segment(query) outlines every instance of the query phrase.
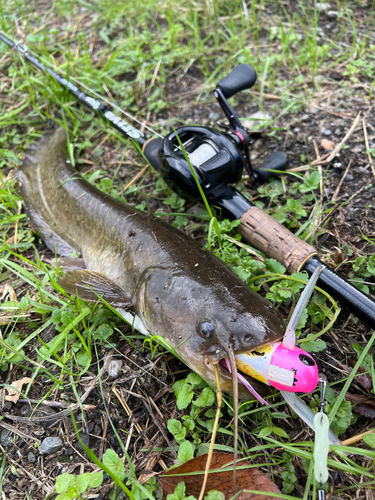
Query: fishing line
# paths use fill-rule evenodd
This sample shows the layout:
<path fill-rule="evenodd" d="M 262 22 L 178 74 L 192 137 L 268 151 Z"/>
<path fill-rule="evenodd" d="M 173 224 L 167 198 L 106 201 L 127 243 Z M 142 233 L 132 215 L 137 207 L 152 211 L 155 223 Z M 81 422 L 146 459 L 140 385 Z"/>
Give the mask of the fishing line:
<path fill-rule="evenodd" d="M 29 54 L 34 57 L 39 59 L 44 64 L 44 68 L 37 66 L 34 61 L 30 61 L 34 67 L 45 72 L 52 71 L 60 74 L 65 80 L 66 74 L 63 70 L 51 64 L 51 62 L 46 59 L 27 47 L 23 42 L 14 42 L 11 40 L 0 30 L 0 39 L 4 42 L 9 45 L 9 42 L 13 44 L 12 48 L 16 50 L 23 56 Z M 128 118 L 146 129 L 153 134 L 157 135 L 158 137 L 163 138 L 163 136 L 147 125 L 136 118 L 126 111 L 121 108 L 106 97 L 101 95 L 77 79 L 71 76 L 67 80 L 78 85 L 94 96 L 118 111 Z"/>

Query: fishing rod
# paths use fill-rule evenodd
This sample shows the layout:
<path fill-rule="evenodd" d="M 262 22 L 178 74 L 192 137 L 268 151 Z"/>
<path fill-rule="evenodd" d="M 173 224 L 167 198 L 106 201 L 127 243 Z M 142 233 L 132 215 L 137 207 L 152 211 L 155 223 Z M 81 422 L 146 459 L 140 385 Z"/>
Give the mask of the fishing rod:
<path fill-rule="evenodd" d="M 204 184 L 207 196 L 216 199 L 216 193 L 211 193 L 210 184 L 217 192 L 217 184 L 223 174 L 227 183 L 240 181 L 244 165 L 252 179 L 264 181 L 273 174 L 268 170 L 285 170 L 288 165 L 288 158 L 284 153 L 278 152 L 271 154 L 259 168 L 253 170 L 249 155 L 250 138 L 232 109 L 226 99 L 242 90 L 250 88 L 255 84 L 257 77 L 255 70 L 250 65 L 244 64 L 237 66 L 230 75 L 220 81 L 214 94 L 228 119 L 229 124 L 220 124 L 226 131 L 225 133 L 206 127 L 187 126 L 179 128 L 176 132 L 164 137 L 113 103 L 73 78 L 60 75 L 31 53 L 24 43 L 16 43 L 0 30 L 0 39 L 17 51 L 29 62 L 39 70 L 52 76 L 64 89 L 69 91 L 78 101 L 101 116 L 127 139 L 133 139 L 141 146 L 146 157 L 153 166 L 176 182 L 179 189 L 179 178 L 181 173 L 194 197 L 197 190 L 196 182 L 177 139 L 177 134 L 188 154 L 190 161 L 198 171 L 198 177 Z M 130 120 L 135 121 L 153 134 L 158 135 L 160 139 L 146 138 L 144 134 L 118 117 L 101 100 L 122 113 Z M 80 88 L 81 86 L 96 97 L 87 96 Z M 210 159 L 210 166 L 205 165 Z M 73 82 L 77 83 L 78 87 Z"/>
<path fill-rule="evenodd" d="M 311 276 L 317 268 L 322 268 L 317 284 L 343 305 L 348 310 L 372 328 L 375 328 L 375 301 L 369 296 L 337 274 L 321 261 L 315 248 L 299 238 L 245 198 L 234 186 L 241 178 L 244 166 L 253 182 L 263 182 L 278 171 L 285 170 L 288 165 L 288 157 L 282 152 L 273 153 L 257 168 L 253 168 L 250 159 L 249 151 L 251 143 L 248 133 L 243 127 L 227 100 L 240 91 L 252 88 L 257 78 L 254 68 L 247 64 L 241 64 L 233 69 L 231 73 L 219 81 L 214 91 L 214 95 L 227 118 L 229 124 L 217 123 L 225 132 L 206 127 L 196 126 L 184 126 L 163 137 L 108 100 L 72 78 L 68 79 L 53 70 L 30 52 L 24 44 L 14 42 L 4 33 L 0 32 L 0 39 L 17 51 L 29 62 L 43 72 L 51 75 L 62 87 L 68 91 L 80 102 L 100 115 L 126 138 L 135 140 L 141 147 L 144 155 L 151 165 L 167 178 L 174 189 L 184 196 L 198 198 L 200 194 L 195 178 L 180 146 L 180 139 L 194 169 L 201 187 L 210 203 L 221 209 L 228 218 L 241 220 L 237 230 L 248 243 L 283 264 L 289 273 L 305 270 Z M 114 114 L 102 101 L 108 104 L 159 137 L 149 138 Z M 82 86 L 96 98 L 87 95 L 80 89 Z"/>

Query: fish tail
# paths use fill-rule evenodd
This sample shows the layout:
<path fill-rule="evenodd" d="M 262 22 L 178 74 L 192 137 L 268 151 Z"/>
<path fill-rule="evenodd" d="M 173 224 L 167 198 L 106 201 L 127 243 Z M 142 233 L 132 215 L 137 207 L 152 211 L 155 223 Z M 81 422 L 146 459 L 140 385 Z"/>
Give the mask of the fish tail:
<path fill-rule="evenodd" d="M 54 221 L 53 213 L 50 213 L 49 205 L 46 199 L 45 191 L 50 189 L 45 180 L 54 175 L 53 169 L 61 168 L 61 161 L 66 162 L 66 142 L 67 138 L 65 130 L 61 127 L 57 129 L 53 130 L 47 132 L 40 141 L 32 145 L 26 153 L 24 162 L 15 174 L 20 184 L 19 193 L 24 200 L 26 212 L 33 228 L 40 233 L 47 246 L 52 250 L 63 256 L 71 256 L 76 249 L 55 232 L 52 228 Z M 52 151 L 56 154 L 53 158 L 51 155 Z M 55 161 L 57 157 L 59 161 Z"/>
<path fill-rule="evenodd" d="M 17 171 L 16 176 L 21 185 L 19 191 L 20 194 L 27 204 L 38 194 L 38 189 L 40 181 L 39 177 L 45 173 L 37 171 L 43 163 L 43 161 L 52 149 L 60 145 L 65 145 L 67 138 L 65 130 L 61 127 L 57 129 L 52 129 L 46 132 L 42 138 L 38 142 L 31 145 L 26 152 L 24 161 Z M 50 164 L 48 168 L 52 168 Z"/>

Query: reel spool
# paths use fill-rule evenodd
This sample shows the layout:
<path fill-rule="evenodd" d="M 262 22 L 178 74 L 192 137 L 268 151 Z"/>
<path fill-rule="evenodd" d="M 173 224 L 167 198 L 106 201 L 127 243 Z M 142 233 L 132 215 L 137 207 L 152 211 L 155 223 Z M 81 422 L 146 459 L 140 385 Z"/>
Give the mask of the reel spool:
<path fill-rule="evenodd" d="M 165 137 L 162 147 L 159 151 L 160 172 L 168 177 L 176 189 L 183 190 L 184 194 L 195 198 L 200 194 L 193 174 L 176 137 L 177 134 L 188 156 L 189 160 L 208 199 L 213 199 L 226 189 L 228 183 L 237 183 L 241 178 L 243 167 L 243 159 L 241 153 L 226 134 L 217 131 L 209 128 L 188 126 L 181 128 Z"/>

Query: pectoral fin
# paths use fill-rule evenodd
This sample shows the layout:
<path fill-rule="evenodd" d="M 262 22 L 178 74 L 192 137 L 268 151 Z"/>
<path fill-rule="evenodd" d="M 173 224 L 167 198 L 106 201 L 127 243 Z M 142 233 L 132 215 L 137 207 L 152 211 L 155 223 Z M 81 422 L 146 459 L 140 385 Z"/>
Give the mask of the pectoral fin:
<path fill-rule="evenodd" d="M 86 266 L 83 259 L 82 258 L 66 257 L 58 257 L 56 260 L 55 265 L 59 268 L 63 268 L 64 273 L 71 271 L 83 270 L 86 269 Z"/>
<path fill-rule="evenodd" d="M 67 292 L 73 295 L 77 294 L 83 300 L 90 302 L 96 302 L 99 300 L 98 296 L 102 298 L 111 305 L 128 309 L 132 307 L 131 299 L 126 293 L 124 289 L 116 283 L 104 275 L 95 271 L 83 270 L 77 271 L 69 271 L 58 281 L 59 285 Z"/>

